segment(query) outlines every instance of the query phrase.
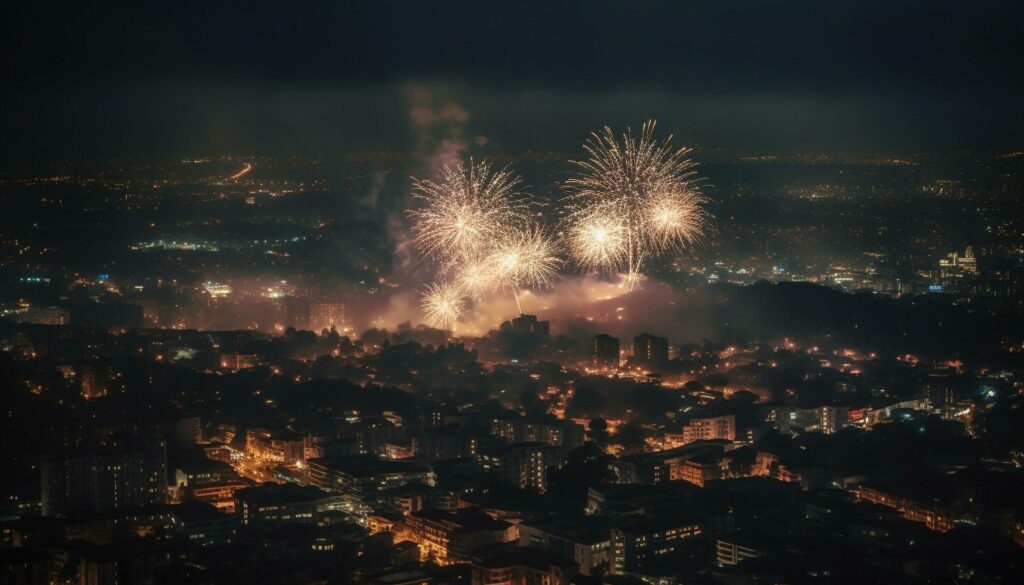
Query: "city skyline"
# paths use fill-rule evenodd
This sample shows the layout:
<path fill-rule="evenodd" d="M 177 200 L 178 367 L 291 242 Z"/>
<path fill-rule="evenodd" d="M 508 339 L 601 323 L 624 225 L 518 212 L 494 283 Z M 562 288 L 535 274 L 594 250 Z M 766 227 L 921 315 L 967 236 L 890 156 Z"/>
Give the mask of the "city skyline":
<path fill-rule="evenodd" d="M 180 3 L 12 4 L 3 8 L 4 84 L 0 112 L 0 582 L 21 585 L 850 585 L 1024 583 L 1024 134 L 1020 2 L 788 2 L 414 2 Z"/>

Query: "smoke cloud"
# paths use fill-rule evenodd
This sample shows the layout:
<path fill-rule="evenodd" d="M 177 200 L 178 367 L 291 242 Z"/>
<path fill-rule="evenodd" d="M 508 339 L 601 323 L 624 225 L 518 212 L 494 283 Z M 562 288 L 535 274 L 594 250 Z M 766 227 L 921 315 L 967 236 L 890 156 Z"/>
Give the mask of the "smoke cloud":
<path fill-rule="evenodd" d="M 406 95 L 409 106 L 408 114 L 411 127 L 417 142 L 416 151 L 430 173 L 436 177 L 444 167 L 458 165 L 462 160 L 468 145 L 465 135 L 465 126 L 469 118 L 468 112 L 457 102 L 447 99 L 439 91 L 421 85 L 407 87 Z"/>
<path fill-rule="evenodd" d="M 601 332 L 624 336 L 630 336 L 641 330 L 673 337 L 678 333 L 677 297 L 669 285 L 656 281 L 647 281 L 631 292 L 624 281 L 607 281 L 591 276 L 577 276 L 563 278 L 547 291 L 520 291 L 520 303 L 524 312 L 552 322 L 552 334 L 564 334 L 579 337 Z M 462 337 L 482 336 L 503 322 L 518 316 L 519 312 L 512 293 L 500 291 L 476 300 L 454 328 L 454 335 Z M 385 306 L 374 317 L 372 326 L 393 329 L 404 323 L 426 323 L 414 293 L 406 291 L 393 294 Z"/>

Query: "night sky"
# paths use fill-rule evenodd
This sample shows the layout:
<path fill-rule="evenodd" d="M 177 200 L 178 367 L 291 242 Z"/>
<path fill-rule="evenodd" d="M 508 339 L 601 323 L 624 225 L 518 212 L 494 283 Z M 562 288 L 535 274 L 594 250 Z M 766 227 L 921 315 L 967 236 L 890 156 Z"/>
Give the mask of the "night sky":
<path fill-rule="evenodd" d="M 409 112 L 418 95 L 456 105 L 465 115 L 465 133 L 497 151 L 573 150 L 584 133 L 606 123 L 619 127 L 654 117 L 689 144 L 747 152 L 882 151 L 1018 148 L 1023 142 L 1024 2 L 850 1 L 846 2 L 764 1 L 668 2 L 248 2 L 230 6 L 205 2 L 4 3 L 2 18 L 5 87 L 0 115 L 0 144 L 4 166 L 64 159 L 235 153 L 313 153 L 374 147 L 415 149 L 417 139 Z"/>

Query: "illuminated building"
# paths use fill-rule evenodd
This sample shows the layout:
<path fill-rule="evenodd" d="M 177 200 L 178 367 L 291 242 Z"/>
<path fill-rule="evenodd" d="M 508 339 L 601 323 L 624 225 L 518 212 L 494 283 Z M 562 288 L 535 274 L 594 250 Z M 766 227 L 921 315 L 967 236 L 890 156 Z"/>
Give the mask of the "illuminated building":
<path fill-rule="evenodd" d="M 507 443 L 517 443 L 538 442 L 570 450 L 583 445 L 585 432 L 583 426 L 571 421 L 531 421 L 525 417 L 493 419 L 491 427 L 491 434 L 501 438 Z"/>
<path fill-rule="evenodd" d="M 946 278 L 960 278 L 966 276 L 976 276 L 978 273 L 977 261 L 975 257 L 971 246 L 967 246 L 962 257 L 957 252 L 953 252 L 947 255 L 947 257 L 939 261 L 939 272 L 941 277 Z"/>
<path fill-rule="evenodd" d="M 716 561 L 719 566 L 734 566 L 745 560 L 762 556 L 762 552 L 759 547 L 752 544 L 748 540 L 736 535 L 731 535 L 726 537 L 718 537 L 716 540 Z"/>
<path fill-rule="evenodd" d="M 412 457 L 414 453 L 410 445 L 402 445 L 390 443 L 385 443 L 381 448 L 380 454 L 383 458 L 395 460 L 405 459 Z"/>
<path fill-rule="evenodd" d="M 411 539 L 419 545 L 422 560 L 434 560 L 442 564 L 460 560 L 468 560 L 472 554 L 492 547 L 496 545 L 514 542 L 517 538 L 516 527 L 506 521 L 496 520 L 478 508 L 464 508 L 451 512 L 439 510 L 424 510 L 412 513 L 406 520 L 406 529 Z"/>
<path fill-rule="evenodd" d="M 114 510 L 127 507 L 166 502 L 168 494 L 165 444 L 163 440 L 134 437 L 110 437 L 99 446 L 45 461 L 42 466 L 42 508 L 44 516 L 70 515 L 82 512 Z"/>
<path fill-rule="evenodd" d="M 614 574 L 642 574 L 648 567 L 679 553 L 702 533 L 700 526 L 695 520 L 666 517 L 657 517 L 643 516 L 625 521 L 611 529 L 612 562 L 610 571 Z"/>
<path fill-rule="evenodd" d="M 791 407 L 781 407 L 773 409 L 770 419 L 779 431 L 785 433 L 818 431 L 828 434 L 834 433 L 848 425 L 850 413 L 848 407 L 826 406 L 802 409 Z"/>
<path fill-rule="evenodd" d="M 720 458 L 708 456 L 698 456 L 681 462 L 671 468 L 672 476 L 673 480 L 677 479 L 689 482 L 702 487 L 709 481 L 721 478 L 722 474 L 722 463 Z"/>
<path fill-rule="evenodd" d="M 818 430 L 826 434 L 834 434 L 847 425 L 849 408 L 845 407 L 827 406 L 823 406 L 818 409 L 820 420 Z"/>
<path fill-rule="evenodd" d="M 250 354 L 229 353 L 227 354 L 222 354 L 220 358 L 220 365 L 221 369 L 238 372 L 237 371 L 254 367 L 258 364 L 257 356 Z"/>
<path fill-rule="evenodd" d="M 346 329 L 347 325 L 345 305 L 343 303 L 331 302 L 314 302 L 309 304 L 309 326 L 311 330 L 319 332 L 325 329 L 334 329 L 340 331 Z"/>
<path fill-rule="evenodd" d="M 422 484 L 414 483 L 383 491 L 380 500 L 383 504 L 384 509 L 405 516 L 428 507 L 430 488 Z"/>
<path fill-rule="evenodd" d="M 369 456 L 348 456 L 313 459 L 307 462 L 307 473 L 310 483 L 323 489 L 344 495 L 343 500 L 349 511 L 363 515 L 383 504 L 383 491 L 411 484 L 434 485 L 436 480 L 432 469 L 425 465 L 409 462 L 384 460 Z"/>
<path fill-rule="evenodd" d="M 619 339 L 606 334 L 600 334 L 595 336 L 591 340 L 591 349 L 590 353 L 591 363 L 596 367 L 618 367 L 620 359 L 620 346 Z"/>
<path fill-rule="evenodd" d="M 229 296 L 232 292 L 232 287 L 225 283 L 221 283 L 208 281 L 203 284 L 204 290 L 213 298 L 221 298 Z"/>
<path fill-rule="evenodd" d="M 252 482 L 241 478 L 237 478 L 213 483 L 187 487 L 184 491 L 184 497 L 213 505 L 219 510 L 225 513 L 235 513 L 235 491 L 252 487 Z"/>
<path fill-rule="evenodd" d="M 432 459 L 446 459 L 462 457 L 475 457 L 482 451 L 499 443 L 498 438 L 461 426 L 452 425 L 447 427 L 435 428 L 429 428 L 419 435 L 412 438 L 413 448 L 416 455 Z"/>
<path fill-rule="evenodd" d="M 404 515 L 386 512 L 378 512 L 367 514 L 366 519 L 366 527 L 370 534 L 377 534 L 383 532 L 393 532 L 404 520 Z"/>
<path fill-rule="evenodd" d="M 655 452 L 639 453 L 622 456 L 611 462 L 610 466 L 615 473 L 617 483 L 655 485 L 682 478 L 679 466 L 690 459 L 701 456 L 721 456 L 727 441 L 717 440 L 715 441 L 700 441 L 671 449 Z"/>
<path fill-rule="evenodd" d="M 951 506 L 943 501 L 943 498 L 925 496 L 915 497 L 899 493 L 901 489 L 868 484 L 862 484 L 855 488 L 854 493 L 858 499 L 886 506 L 900 511 L 905 519 L 922 523 L 931 530 L 945 532 L 953 529 L 955 517 Z M 920 485 L 915 489 L 928 489 L 928 486 Z"/>
<path fill-rule="evenodd" d="M 755 460 L 751 473 L 756 476 L 770 477 L 783 482 L 792 483 L 799 483 L 803 481 L 803 478 L 799 472 L 792 469 L 783 462 L 778 454 L 761 449 L 756 452 Z"/>
<path fill-rule="evenodd" d="M 223 462 L 205 458 L 196 458 L 198 459 L 180 462 L 175 469 L 175 485 L 179 487 L 195 487 L 223 481 L 237 477 L 233 468 L 228 464 Z"/>
<path fill-rule="evenodd" d="M 522 489 L 529 489 L 543 492 L 546 488 L 546 468 L 555 463 L 555 450 L 547 444 L 541 443 L 517 443 L 503 446 L 489 452 L 480 454 L 478 458 L 485 473 L 491 474 L 500 482 Z"/>
<path fill-rule="evenodd" d="M 81 367 L 80 374 L 81 391 L 82 395 L 85 399 L 92 399 L 105 396 L 109 393 L 110 385 L 110 368 L 95 364 L 86 364 Z"/>
<path fill-rule="evenodd" d="M 585 575 L 593 575 L 607 569 L 610 565 L 610 528 L 608 520 L 590 516 L 529 520 L 519 523 L 519 545 L 542 550 L 561 560 L 575 563 L 579 568 L 579 572 Z"/>
<path fill-rule="evenodd" d="M 474 560 L 471 566 L 471 585 L 568 585 L 577 572 L 577 566 L 570 561 L 562 560 L 544 551 L 532 548 L 519 547 L 500 551 L 478 560 Z"/>
<path fill-rule="evenodd" d="M 48 325 L 64 325 L 70 323 L 70 316 L 67 310 L 56 307 L 49 307 L 31 306 L 24 313 L 15 313 L 16 321 L 21 322 Z"/>
<path fill-rule="evenodd" d="M 658 365 L 666 363 L 669 358 L 669 346 L 668 339 L 663 337 L 659 337 L 646 333 L 635 337 L 633 343 L 633 359 L 636 363 L 651 365 Z"/>
<path fill-rule="evenodd" d="M 206 547 L 227 545 L 233 543 L 237 537 L 238 523 L 236 517 L 224 513 L 214 506 L 200 502 L 188 502 L 174 507 L 174 514 L 178 520 L 179 530 L 187 543 L 191 546 Z"/>
<path fill-rule="evenodd" d="M 956 398 L 952 382 L 950 378 L 952 374 L 948 371 L 934 371 L 929 374 L 928 380 L 925 383 L 925 391 L 930 408 L 936 411 L 942 411 L 952 406 L 956 403 Z"/>
<path fill-rule="evenodd" d="M 693 419 L 682 428 L 682 443 L 687 444 L 703 440 L 714 440 L 718 439 L 734 441 L 736 437 L 736 424 L 734 415 L 727 415 L 717 417 Z"/>
<path fill-rule="evenodd" d="M 316 513 L 331 506 L 335 499 L 324 491 L 312 486 L 302 486 L 287 484 L 268 484 L 237 490 L 234 495 L 236 503 L 235 512 L 242 525 L 272 526 L 298 523 L 315 524 Z"/>
<path fill-rule="evenodd" d="M 262 428 L 252 428 L 246 432 L 246 450 L 249 455 L 258 460 L 290 464 L 304 460 L 305 448 L 304 437 L 296 433 L 281 430 L 275 431 Z"/>

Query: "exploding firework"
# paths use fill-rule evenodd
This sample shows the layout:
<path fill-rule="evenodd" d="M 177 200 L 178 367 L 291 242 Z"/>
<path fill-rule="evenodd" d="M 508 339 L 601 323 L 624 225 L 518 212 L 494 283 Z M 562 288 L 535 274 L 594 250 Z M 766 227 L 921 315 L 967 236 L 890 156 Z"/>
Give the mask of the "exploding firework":
<path fill-rule="evenodd" d="M 627 258 L 627 227 L 620 214 L 616 212 L 614 204 L 607 203 L 594 205 L 577 213 L 568 229 L 569 246 L 577 261 L 588 269 L 600 270 L 618 265 Z"/>
<path fill-rule="evenodd" d="M 426 317 L 434 325 L 443 328 L 453 328 L 455 324 L 466 308 L 463 292 L 460 287 L 450 283 L 429 284 L 421 300 L 421 306 Z"/>
<path fill-rule="evenodd" d="M 646 236 L 650 249 L 658 253 L 672 250 L 683 251 L 699 241 L 704 235 L 708 217 L 702 206 L 705 200 L 699 192 L 692 188 L 669 188 L 650 195 L 646 213 L 645 229 L 640 232 Z"/>
<path fill-rule="evenodd" d="M 452 326 L 469 302 L 479 301 L 486 295 L 501 289 L 509 290 L 519 306 L 519 293 L 522 288 L 542 288 L 548 286 L 556 275 L 560 262 L 553 242 L 542 229 L 529 223 L 527 199 L 518 192 L 519 178 L 507 171 L 494 171 L 486 161 L 475 165 L 471 161 L 468 167 L 445 168 L 443 182 L 414 181 L 414 197 L 422 201 L 422 207 L 408 212 L 414 222 L 415 242 L 423 255 L 439 261 L 445 283 L 431 286 L 424 295 L 423 306 L 431 322 Z"/>
<path fill-rule="evenodd" d="M 583 146 L 587 160 L 573 162 L 580 171 L 564 185 L 571 197 L 566 229 L 571 252 L 579 264 L 589 269 L 606 272 L 626 272 L 631 289 L 647 257 L 672 250 L 681 252 L 703 236 L 708 217 L 702 206 L 705 200 L 698 190 L 694 163 L 688 157 L 689 149 L 672 147 L 670 137 L 660 143 L 654 139 L 654 121 L 646 122 L 638 139 L 628 129 L 619 140 L 608 126 L 600 133 L 593 133 Z"/>
<path fill-rule="evenodd" d="M 457 286 L 470 298 L 477 300 L 499 288 L 500 284 L 493 266 L 488 263 L 486 258 L 476 261 L 460 265 L 455 269 L 453 283 Z"/>
<path fill-rule="evenodd" d="M 519 304 L 518 292 L 522 288 L 534 289 L 547 287 L 557 274 L 558 268 L 561 262 L 556 253 L 554 242 L 536 225 L 510 235 L 498 242 L 486 258 L 485 265 L 492 275 L 495 282 L 511 291 L 521 312 L 522 308 Z"/>
<path fill-rule="evenodd" d="M 527 207 L 521 197 L 517 197 L 519 179 L 505 170 L 494 171 L 486 161 L 475 165 L 472 160 L 468 166 L 447 167 L 443 168 L 443 182 L 413 180 L 413 196 L 423 202 L 422 207 L 408 212 L 414 223 L 415 243 L 424 255 L 436 259 L 446 268 L 479 260 L 498 238 L 521 225 Z"/>

